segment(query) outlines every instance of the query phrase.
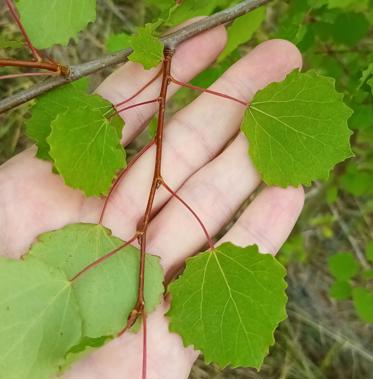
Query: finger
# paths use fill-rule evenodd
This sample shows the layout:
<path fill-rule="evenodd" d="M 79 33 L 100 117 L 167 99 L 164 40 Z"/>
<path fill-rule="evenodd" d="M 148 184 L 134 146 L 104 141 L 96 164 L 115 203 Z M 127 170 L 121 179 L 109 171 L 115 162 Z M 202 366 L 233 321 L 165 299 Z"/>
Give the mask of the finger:
<path fill-rule="evenodd" d="M 142 336 L 142 330 L 136 334 L 126 333 L 86 356 L 74 365 L 63 377 L 65 379 L 104 379 L 137 378 L 141 378 Z M 187 378 L 193 363 L 198 355 L 191 347 L 184 348 L 181 338 L 177 335 L 168 331 L 168 322 L 164 315 L 168 307 L 164 303 L 148 316 L 147 321 L 147 344 L 148 348 L 147 377 L 150 379 L 183 379 Z"/>
<path fill-rule="evenodd" d="M 173 58 L 172 69 L 172 74 L 177 77 L 183 78 L 182 80 L 188 81 L 211 64 L 222 50 L 226 42 L 226 31 L 222 25 L 207 32 L 203 33 L 184 42 L 178 47 Z M 160 65 L 150 70 L 144 70 L 142 65 L 131 62 L 128 62 L 123 66 L 112 74 L 97 88 L 97 92 L 102 96 L 114 104 L 116 104 L 130 97 L 144 85 L 154 77 L 160 69 Z M 126 144 L 132 140 L 141 130 L 157 109 L 158 103 L 154 103 L 130 109 L 120 113 L 125 121 L 125 126 L 123 134 L 123 142 Z M 156 98 L 159 96 L 161 78 L 159 77 L 156 81 L 134 99 L 127 103 L 126 106 Z M 172 84 L 168 90 L 168 98 L 176 92 L 179 86 Z M 179 28 L 195 21 L 195 18 L 177 27 Z M 198 58 L 196 59 L 195 51 L 198 51 Z"/>
<path fill-rule="evenodd" d="M 245 246 L 257 244 L 261 252 L 275 254 L 286 240 L 293 228 L 299 216 L 304 204 L 304 192 L 302 187 L 295 188 L 293 187 L 284 188 L 274 187 L 267 187 L 259 194 L 239 218 L 233 226 L 219 242 L 219 244 L 230 241 L 240 246 Z"/>
<path fill-rule="evenodd" d="M 174 116 L 165 130 L 162 167 L 162 174 L 168 183 L 173 189 L 177 189 L 185 180 L 219 153 L 225 145 L 238 131 L 245 107 L 235 102 L 213 96 L 209 94 L 202 94 L 194 102 Z M 271 82 L 283 79 L 288 73 L 301 64 L 301 58 L 298 50 L 293 44 L 282 40 L 271 40 L 260 45 L 230 68 L 213 86 L 213 90 L 221 90 L 245 100 L 249 100 L 258 89 L 262 88 Z M 114 233 L 124 238 L 129 238 L 134 232 L 134 228 L 144 211 L 154 166 L 155 148 L 152 148 L 140 158 L 127 174 L 126 178 L 117 189 L 110 200 L 104 220 L 105 224 L 112 229 Z M 160 207 L 169 198 L 169 194 L 164 191 L 158 191 L 154 208 Z"/>
<path fill-rule="evenodd" d="M 260 182 L 260 178 L 247 154 L 247 139 L 240 133 L 230 146 L 217 157 L 188 179 L 182 187 L 177 191 L 177 195 L 187 203 L 198 216 L 207 230 L 210 236 L 217 234 L 222 227 L 230 220 L 244 201 L 255 189 Z M 189 255 L 202 247 L 206 242 L 206 236 L 193 214 L 177 199 L 172 198 L 150 224 L 147 236 L 147 250 L 151 253 L 160 255 L 166 272 L 174 266 L 179 266 Z"/>

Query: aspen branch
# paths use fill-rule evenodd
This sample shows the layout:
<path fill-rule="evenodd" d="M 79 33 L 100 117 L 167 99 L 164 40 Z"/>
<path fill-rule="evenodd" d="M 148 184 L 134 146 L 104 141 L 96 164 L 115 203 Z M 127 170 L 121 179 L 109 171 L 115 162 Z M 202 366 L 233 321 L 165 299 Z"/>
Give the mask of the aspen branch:
<path fill-rule="evenodd" d="M 51 78 L 35 85 L 25 90 L 19 92 L 0 101 L 0 113 L 10 110 L 48 91 L 99 71 L 111 66 L 126 62 L 133 49 L 128 48 L 113 54 L 107 55 L 88 62 L 71 66 L 69 75 L 65 77 L 61 76 Z M 167 48 L 173 50 L 181 43 L 203 32 L 231 21 L 270 2 L 272 0 L 244 0 L 238 4 L 214 14 L 182 28 L 170 34 L 163 36 L 161 39 Z"/>

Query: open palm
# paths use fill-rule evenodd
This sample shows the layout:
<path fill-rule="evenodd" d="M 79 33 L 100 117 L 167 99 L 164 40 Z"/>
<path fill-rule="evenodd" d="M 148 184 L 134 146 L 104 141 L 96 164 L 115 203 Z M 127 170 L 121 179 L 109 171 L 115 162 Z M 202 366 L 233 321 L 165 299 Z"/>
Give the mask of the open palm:
<path fill-rule="evenodd" d="M 245 108 L 238 103 L 204 93 L 172 117 L 165 130 L 162 174 L 168 184 L 190 205 L 203 221 L 211 235 L 216 235 L 230 220 L 240 206 L 258 187 L 260 179 L 247 155 L 247 142 L 238 129 Z M 97 222 L 103 205 L 103 199 L 84 197 L 81 193 L 66 186 L 60 177 L 52 173 L 50 165 L 35 158 L 35 149 L 31 148 L 10 160 L 0 168 L 0 254 L 17 259 L 25 252 L 38 234 L 76 222 Z M 295 223 L 303 204 L 303 190 L 292 188 L 284 189 L 264 186 L 222 239 L 231 241 L 238 245 L 258 244 L 261 251 L 275 253 L 286 239 Z M 149 226 L 147 248 L 149 253 L 161 256 L 165 273 L 169 275 L 189 256 L 198 251 L 206 242 L 205 237 L 193 216 L 174 198 L 162 188 L 157 193 L 155 208 L 156 215 Z M 274 81 L 282 80 L 291 70 L 301 65 L 301 58 L 296 48 L 286 41 L 274 40 L 260 45 L 230 68 L 211 88 L 249 101 L 257 90 Z M 145 208 L 153 171 L 155 151 L 154 145 L 133 165 L 110 199 L 103 223 L 122 239 L 127 239 L 133 235 Z M 141 366 L 142 332 L 136 335 L 127 333 L 85 357 L 64 374 L 64 379 L 111 379 L 140 378 Z M 197 354 L 192 348 L 184 348 L 180 337 L 170 333 L 164 313 L 168 306 L 165 301 L 148 319 L 148 379 L 186 379 Z M 182 81 L 187 81 L 212 63 L 224 46 L 226 38 L 224 27 L 220 27 L 189 40 L 179 47 L 173 59 L 172 75 Z M 154 75 L 157 69 L 145 71 L 137 64 L 127 63 L 103 82 L 96 91 L 115 104 L 132 95 Z M 131 109 L 123 113 L 126 124 L 123 137 L 124 145 L 133 140 L 143 128 L 156 110 L 156 105 L 151 104 Z M 159 90 L 159 81 L 156 81 L 133 102 L 143 101 L 157 97 Z M 169 90 L 171 96 L 179 88 L 172 83 Z"/>

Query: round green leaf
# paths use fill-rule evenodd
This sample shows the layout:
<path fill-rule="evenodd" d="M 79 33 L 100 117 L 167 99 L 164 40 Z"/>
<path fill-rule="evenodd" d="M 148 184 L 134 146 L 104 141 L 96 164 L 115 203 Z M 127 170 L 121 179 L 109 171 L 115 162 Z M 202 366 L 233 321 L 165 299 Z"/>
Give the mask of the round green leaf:
<path fill-rule="evenodd" d="M 274 342 L 273 332 L 279 323 L 287 317 L 285 307 L 287 299 L 285 291 L 286 285 L 284 278 L 286 271 L 283 267 L 272 255 L 259 253 L 257 246 L 251 246 L 244 248 L 236 246 L 230 243 L 224 243 L 213 251 L 201 253 L 195 257 L 188 259 L 185 271 L 175 282 L 170 285 L 169 291 L 171 295 L 171 307 L 167 315 L 170 319 L 170 330 L 181 335 L 185 345 L 192 345 L 202 351 L 207 362 L 213 361 L 222 367 L 227 365 L 255 367 L 259 369 L 269 349 Z"/>
<path fill-rule="evenodd" d="M 20 14 L 21 20 L 33 44 L 40 49 L 48 48 L 55 44 L 67 45 L 71 37 L 75 37 L 78 32 L 85 28 L 88 23 L 94 21 L 96 17 L 96 0 L 31 0 L 18 0 L 17 5 Z"/>
<path fill-rule="evenodd" d="M 250 143 L 249 153 L 256 167 L 261 174 L 265 183 L 285 187 L 289 185 L 296 186 L 301 184 L 308 185 L 316 179 L 326 179 L 334 166 L 352 155 L 349 140 L 351 133 L 347 125 L 347 120 L 351 115 L 351 110 L 342 101 L 343 95 L 335 91 L 333 79 L 321 76 L 311 71 L 304 73 L 293 71 L 283 82 L 271 84 L 257 93 L 245 113 L 242 128 Z"/>
<path fill-rule="evenodd" d="M 82 190 L 87 196 L 98 195 L 107 193 L 118 171 L 125 166 L 125 152 L 120 142 L 120 137 L 118 130 L 101 111 L 90 107 L 80 107 L 75 109 L 71 109 L 59 114 L 51 124 L 51 133 L 47 140 L 50 146 L 50 154 L 59 173 L 63 176 L 65 183 L 72 187 Z"/>

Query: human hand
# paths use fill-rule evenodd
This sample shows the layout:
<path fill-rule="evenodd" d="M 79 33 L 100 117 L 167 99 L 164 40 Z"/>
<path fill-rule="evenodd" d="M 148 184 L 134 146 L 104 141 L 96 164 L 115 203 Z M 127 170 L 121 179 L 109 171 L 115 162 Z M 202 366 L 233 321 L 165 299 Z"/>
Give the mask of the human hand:
<path fill-rule="evenodd" d="M 215 235 L 229 222 L 236 211 L 260 184 L 260 179 L 247 155 L 247 142 L 238 129 L 245 108 L 238 103 L 204 93 L 193 102 L 171 118 L 165 131 L 162 173 L 168 184 L 190 205 L 203 221 L 210 235 Z M 20 257 L 38 234 L 77 222 L 97 222 L 103 205 L 103 199 L 84 197 L 80 192 L 65 186 L 61 178 L 51 172 L 50 164 L 34 158 L 35 149 L 31 148 L 10 160 L 0 168 L 0 254 L 15 258 Z M 242 246 L 257 243 L 261 251 L 275 253 L 286 239 L 300 213 L 303 203 L 303 192 L 301 188 L 280 189 L 267 187 L 262 189 L 222 239 Z M 174 198 L 162 188 L 157 193 L 155 208 L 158 212 L 148 229 L 147 252 L 160 256 L 166 274 L 174 271 L 186 258 L 199 250 L 207 240 L 193 216 Z M 285 75 L 301 64 L 300 54 L 292 44 L 278 40 L 263 43 L 234 65 L 213 85 L 213 89 L 249 101 L 257 90 L 272 82 L 283 79 Z M 125 240 L 135 234 L 137 224 L 144 212 L 153 171 L 155 150 L 153 145 L 131 168 L 110 199 L 103 222 L 114 234 Z M 142 334 L 138 334 L 126 333 L 79 361 L 64 375 L 64 379 L 108 379 L 141 378 Z M 180 338 L 168 331 L 167 320 L 164 316 L 167 306 L 166 300 L 154 313 L 148 316 L 148 379 L 186 379 L 197 354 L 192 348 L 184 348 Z M 177 50 L 173 59 L 172 73 L 178 80 L 187 81 L 213 62 L 223 47 L 226 35 L 222 26 L 183 43 Z M 138 64 L 127 63 L 103 82 L 96 92 L 114 103 L 129 97 L 153 76 L 157 70 L 144 71 Z M 123 116 L 126 122 L 123 139 L 124 144 L 128 144 L 144 127 L 156 109 L 156 105 L 151 104 L 126 111 Z M 155 98 L 159 91 L 159 80 L 145 90 L 134 102 Z M 168 92 L 173 93 L 179 88 L 171 83 Z"/>

